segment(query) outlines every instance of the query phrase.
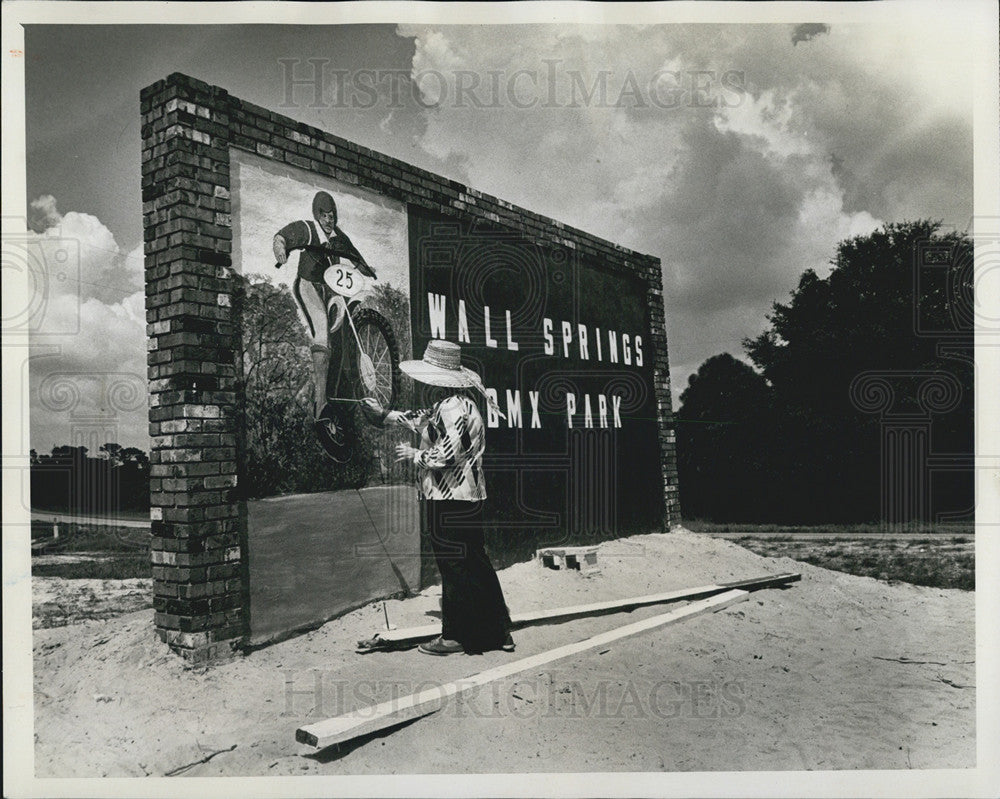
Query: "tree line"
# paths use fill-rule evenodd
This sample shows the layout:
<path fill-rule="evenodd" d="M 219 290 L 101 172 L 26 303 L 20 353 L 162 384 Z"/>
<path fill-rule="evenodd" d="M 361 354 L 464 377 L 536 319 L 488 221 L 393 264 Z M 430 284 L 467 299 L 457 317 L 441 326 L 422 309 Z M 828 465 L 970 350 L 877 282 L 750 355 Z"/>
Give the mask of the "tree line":
<path fill-rule="evenodd" d="M 840 242 L 826 278 L 806 269 L 787 303 L 774 302 L 765 331 L 742 342 L 746 361 L 725 353 L 708 358 L 689 379 L 677 415 L 677 450 L 682 509 L 686 518 L 719 521 L 795 523 L 884 521 L 886 492 L 898 491 L 912 471 L 915 490 L 927 492 L 921 501 L 910 500 L 902 515 L 970 517 L 975 500 L 971 468 L 941 469 L 930 475 L 929 458 L 961 464 L 973 451 L 974 416 L 972 242 L 965 234 L 941 231 L 941 223 L 922 220 L 886 225 L 870 234 Z M 923 428 L 930 431 L 927 439 L 905 433 Z M 910 453 L 893 449 L 909 441 L 914 445 Z M 901 518 L 907 522 L 925 522 L 935 518 Z"/>
<path fill-rule="evenodd" d="M 80 515 L 109 514 L 122 510 L 148 511 L 149 507 L 149 459 L 147 453 L 138 448 L 122 446 L 112 441 L 99 446 L 99 456 L 91 456 L 86 446 L 61 445 L 52 448 L 50 454 L 39 454 L 34 448 L 30 452 L 31 504 L 33 508 Z"/>

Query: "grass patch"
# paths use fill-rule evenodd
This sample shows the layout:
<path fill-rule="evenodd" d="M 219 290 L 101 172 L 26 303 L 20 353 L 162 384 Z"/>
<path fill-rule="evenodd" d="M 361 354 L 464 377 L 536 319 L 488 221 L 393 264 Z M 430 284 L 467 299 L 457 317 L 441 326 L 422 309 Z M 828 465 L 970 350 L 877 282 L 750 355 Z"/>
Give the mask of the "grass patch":
<path fill-rule="evenodd" d="M 792 525 L 716 522 L 697 519 L 683 521 L 683 526 L 692 532 L 711 533 L 744 533 L 748 535 L 768 534 L 772 535 L 809 533 L 815 535 L 825 534 L 838 536 L 851 535 L 865 536 L 870 535 L 882 535 L 888 532 L 917 535 L 924 537 L 929 533 L 940 534 L 944 533 L 959 537 L 973 538 L 975 533 L 975 522 L 957 522 L 939 523 L 910 530 L 890 530 L 880 523 L 825 524 L 813 525 Z"/>
<path fill-rule="evenodd" d="M 52 522 L 33 521 L 31 526 L 32 534 L 32 543 L 42 541 L 46 543 L 45 552 L 52 554 L 78 552 L 116 552 L 127 553 L 148 552 L 150 533 L 146 530 L 134 528 L 82 525 L 74 523 L 59 524 L 59 538 L 55 539 L 52 534 Z"/>
<path fill-rule="evenodd" d="M 919 550 L 916 546 L 900 549 L 893 540 L 868 537 L 851 540 L 842 539 L 832 546 L 816 541 L 801 540 L 789 544 L 764 536 L 741 539 L 739 543 L 755 553 L 769 557 L 788 557 L 825 568 L 883 580 L 905 582 L 928 587 L 975 590 L 975 557 L 970 547 L 958 548 L 947 538 L 922 542 Z"/>
<path fill-rule="evenodd" d="M 684 522 L 684 526 L 694 532 L 713 534 L 732 534 L 735 542 L 758 554 L 769 557 L 784 557 L 851 574 L 932 587 L 971 590 L 975 589 L 974 522 L 962 522 L 932 525 L 917 529 L 892 531 L 879 524 L 857 524 L 802 526 L 788 526 L 769 524 L 719 523 L 695 520 Z"/>
<path fill-rule="evenodd" d="M 115 555 L 97 560 L 57 563 L 32 564 L 32 576 L 45 576 L 72 579 L 111 579 L 150 578 L 152 567 L 148 553 Z"/>
<path fill-rule="evenodd" d="M 59 539 L 52 538 L 52 522 L 32 521 L 32 543 L 45 542 L 45 547 L 36 554 L 43 556 L 58 555 L 93 555 L 91 559 L 72 560 L 68 557 L 58 562 L 32 562 L 32 575 L 72 579 L 117 579 L 151 578 L 150 535 L 147 530 L 133 528 L 102 526 L 72 523 L 59 523 Z"/>

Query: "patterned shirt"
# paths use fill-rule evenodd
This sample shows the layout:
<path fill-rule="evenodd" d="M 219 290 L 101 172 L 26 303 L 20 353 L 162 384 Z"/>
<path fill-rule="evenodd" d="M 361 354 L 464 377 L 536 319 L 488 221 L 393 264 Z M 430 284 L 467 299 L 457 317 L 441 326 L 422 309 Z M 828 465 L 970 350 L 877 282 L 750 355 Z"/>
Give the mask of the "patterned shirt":
<path fill-rule="evenodd" d="M 485 449 L 485 425 L 473 400 L 461 395 L 453 395 L 436 404 L 432 408 L 415 411 L 393 411 L 388 414 L 385 421 L 421 433 L 420 447 L 413 459 L 419 470 L 419 485 L 422 497 L 429 500 L 481 500 L 487 498 L 481 459 Z"/>

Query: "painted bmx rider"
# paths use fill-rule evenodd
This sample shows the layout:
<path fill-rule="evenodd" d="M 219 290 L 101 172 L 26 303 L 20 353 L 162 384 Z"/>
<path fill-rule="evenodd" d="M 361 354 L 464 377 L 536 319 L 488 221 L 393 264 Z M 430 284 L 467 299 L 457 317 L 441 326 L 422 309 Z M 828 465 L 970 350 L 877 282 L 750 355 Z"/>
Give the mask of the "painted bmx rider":
<path fill-rule="evenodd" d="M 329 400 L 339 397 L 339 385 L 345 346 L 343 330 L 344 314 L 341 310 L 331 324 L 328 318 L 328 306 L 334 295 L 324 282 L 324 272 L 345 258 L 366 276 L 376 278 L 375 273 L 348 237 L 338 226 L 337 208 L 333 197 L 327 191 L 318 191 L 313 198 L 312 206 L 313 220 L 294 221 L 283 227 L 273 238 L 273 251 L 277 268 L 286 263 L 291 252 L 299 249 L 298 271 L 291 288 L 302 320 L 310 336 L 314 386 L 314 425 L 319 442 L 329 457 L 338 462 L 346 462 L 351 451 L 344 438 L 343 423 L 339 420 L 338 409 Z M 336 368 L 335 378 L 328 394 L 328 380 L 331 364 Z"/>

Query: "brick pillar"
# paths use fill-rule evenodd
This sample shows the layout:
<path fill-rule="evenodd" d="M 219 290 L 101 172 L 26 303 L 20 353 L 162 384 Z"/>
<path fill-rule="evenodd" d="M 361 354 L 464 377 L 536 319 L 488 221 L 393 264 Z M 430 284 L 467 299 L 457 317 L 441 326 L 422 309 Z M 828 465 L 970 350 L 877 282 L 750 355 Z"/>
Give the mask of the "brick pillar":
<path fill-rule="evenodd" d="M 229 188 L 229 98 L 223 90 L 177 74 L 142 90 L 142 180 L 150 406 L 152 551 L 155 621 L 158 637 L 191 662 L 205 661 L 228 655 L 244 640 L 247 624 L 243 572 L 239 504 L 234 495 L 237 481 L 236 383 L 238 378 L 238 324 L 232 305 L 235 283 L 231 273 L 231 212 Z"/>
<path fill-rule="evenodd" d="M 650 310 L 650 326 L 653 339 L 653 379 L 657 408 L 658 430 L 665 505 L 664 523 L 668 529 L 681 523 L 681 515 L 676 452 L 676 434 L 673 419 L 668 350 L 665 326 L 665 313 L 660 260 L 649 257 L 644 269 L 647 285 L 647 304 Z"/>

